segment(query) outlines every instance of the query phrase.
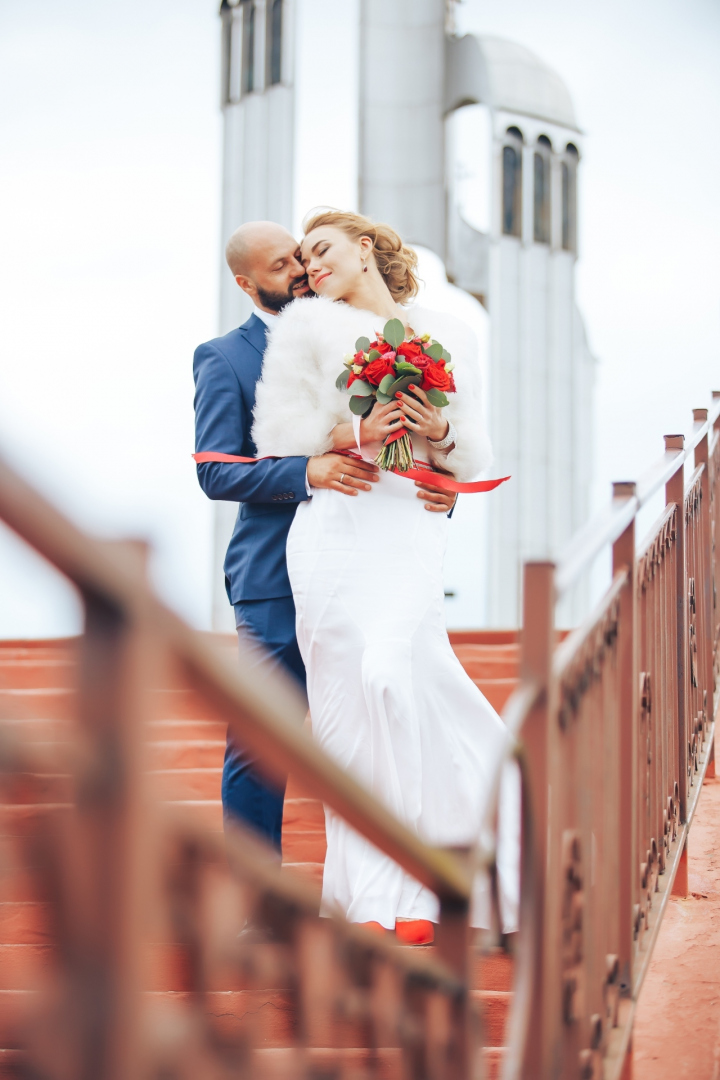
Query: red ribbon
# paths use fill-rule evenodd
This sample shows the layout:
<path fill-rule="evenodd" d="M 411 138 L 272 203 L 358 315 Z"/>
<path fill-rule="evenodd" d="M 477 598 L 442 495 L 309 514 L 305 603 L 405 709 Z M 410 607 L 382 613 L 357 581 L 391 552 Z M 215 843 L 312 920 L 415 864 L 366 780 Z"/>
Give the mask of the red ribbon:
<path fill-rule="evenodd" d="M 430 466 L 420 462 L 415 463 L 421 467 L 412 468 L 404 472 L 395 469 L 391 470 L 397 475 L 414 480 L 454 493 L 470 493 L 487 492 L 493 490 L 512 477 L 508 476 L 492 480 L 478 481 L 467 483 L 460 483 L 445 474 L 437 472 Z M 229 463 L 255 463 L 262 460 L 271 460 L 274 456 L 268 456 L 260 458 L 244 457 L 215 452 L 200 452 L 192 455 L 197 464 L 210 462 Z M 357 460 L 361 460 L 359 456 L 345 451 L 334 451 Z"/>

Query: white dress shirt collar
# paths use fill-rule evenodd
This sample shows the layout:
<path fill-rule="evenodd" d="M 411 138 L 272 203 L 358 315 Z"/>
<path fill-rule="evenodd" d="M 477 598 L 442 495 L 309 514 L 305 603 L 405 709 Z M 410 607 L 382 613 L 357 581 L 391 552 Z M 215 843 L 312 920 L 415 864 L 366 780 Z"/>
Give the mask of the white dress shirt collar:
<path fill-rule="evenodd" d="M 255 315 L 269 328 L 272 326 L 273 321 L 277 319 L 279 315 L 264 310 L 255 305 L 253 305 Z"/>

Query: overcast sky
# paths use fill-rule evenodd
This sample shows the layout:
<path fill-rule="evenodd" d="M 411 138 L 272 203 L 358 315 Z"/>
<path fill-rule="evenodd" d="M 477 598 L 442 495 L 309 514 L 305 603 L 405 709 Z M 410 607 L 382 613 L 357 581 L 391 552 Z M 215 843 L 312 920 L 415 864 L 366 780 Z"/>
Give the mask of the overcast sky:
<path fill-rule="evenodd" d="M 126 0 L 120 5 L 87 0 L 3 0 L 0 10 L 0 297 L 0 450 L 81 524 L 105 535 L 143 534 L 156 546 L 153 574 L 164 595 L 197 625 L 207 625 L 210 608 L 211 513 L 192 469 L 192 350 L 217 332 L 221 120 L 218 105 L 219 25 L 216 0 Z M 716 133 L 720 108 L 720 4 L 715 0 L 604 0 L 468 0 L 459 10 L 459 28 L 513 37 L 556 68 L 571 91 L 585 139 L 580 184 L 579 298 L 598 365 L 596 499 L 612 478 L 631 478 L 660 451 L 663 432 L 687 430 L 691 407 L 707 403 L 711 387 L 720 387 L 720 150 Z M 66 633 L 79 625 L 71 596 L 0 530 L 0 636 Z M 309 8 L 322 0 L 299 0 Z"/>

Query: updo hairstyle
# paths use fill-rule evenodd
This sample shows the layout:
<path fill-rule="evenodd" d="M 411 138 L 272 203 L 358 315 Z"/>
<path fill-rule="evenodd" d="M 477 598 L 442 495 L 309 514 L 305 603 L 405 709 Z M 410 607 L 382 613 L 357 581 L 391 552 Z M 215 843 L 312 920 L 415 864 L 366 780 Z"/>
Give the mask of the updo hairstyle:
<path fill-rule="evenodd" d="M 365 236 L 372 240 L 374 257 L 378 269 L 394 300 L 402 304 L 417 295 L 419 285 L 417 270 L 417 256 L 414 250 L 404 245 L 396 231 L 386 224 L 373 222 L 367 217 L 359 214 L 331 209 L 311 211 L 303 223 L 305 235 L 318 227 L 333 226 L 341 229 L 354 240 L 358 241 Z"/>

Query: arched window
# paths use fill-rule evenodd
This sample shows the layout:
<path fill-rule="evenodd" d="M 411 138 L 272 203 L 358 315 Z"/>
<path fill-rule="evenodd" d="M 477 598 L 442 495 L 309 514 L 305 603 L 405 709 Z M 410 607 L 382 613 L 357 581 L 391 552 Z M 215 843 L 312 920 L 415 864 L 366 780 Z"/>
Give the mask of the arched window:
<path fill-rule="evenodd" d="M 503 148 L 502 163 L 502 234 L 519 237 L 522 235 L 522 134 L 517 127 L 507 128 L 507 139 L 506 144 Z"/>
<path fill-rule="evenodd" d="M 579 157 L 577 148 L 571 142 L 566 148 L 564 160 L 561 164 L 561 245 L 564 250 L 577 252 L 577 168 Z"/>
<path fill-rule="evenodd" d="M 255 5 L 252 1 L 244 4 L 243 9 L 242 54 L 242 68 L 241 85 L 243 94 L 251 93 L 255 87 Z"/>
<path fill-rule="evenodd" d="M 551 151 L 550 140 L 545 136 L 540 136 L 538 142 L 533 161 L 533 172 L 534 214 L 533 237 L 535 242 L 542 243 L 550 243 L 551 233 L 550 213 L 551 197 L 550 183 Z"/>
<path fill-rule="evenodd" d="M 272 0 L 268 7 L 267 39 L 268 43 L 267 55 L 268 85 L 274 85 L 282 82 L 282 34 L 283 12 L 283 0 Z"/>

